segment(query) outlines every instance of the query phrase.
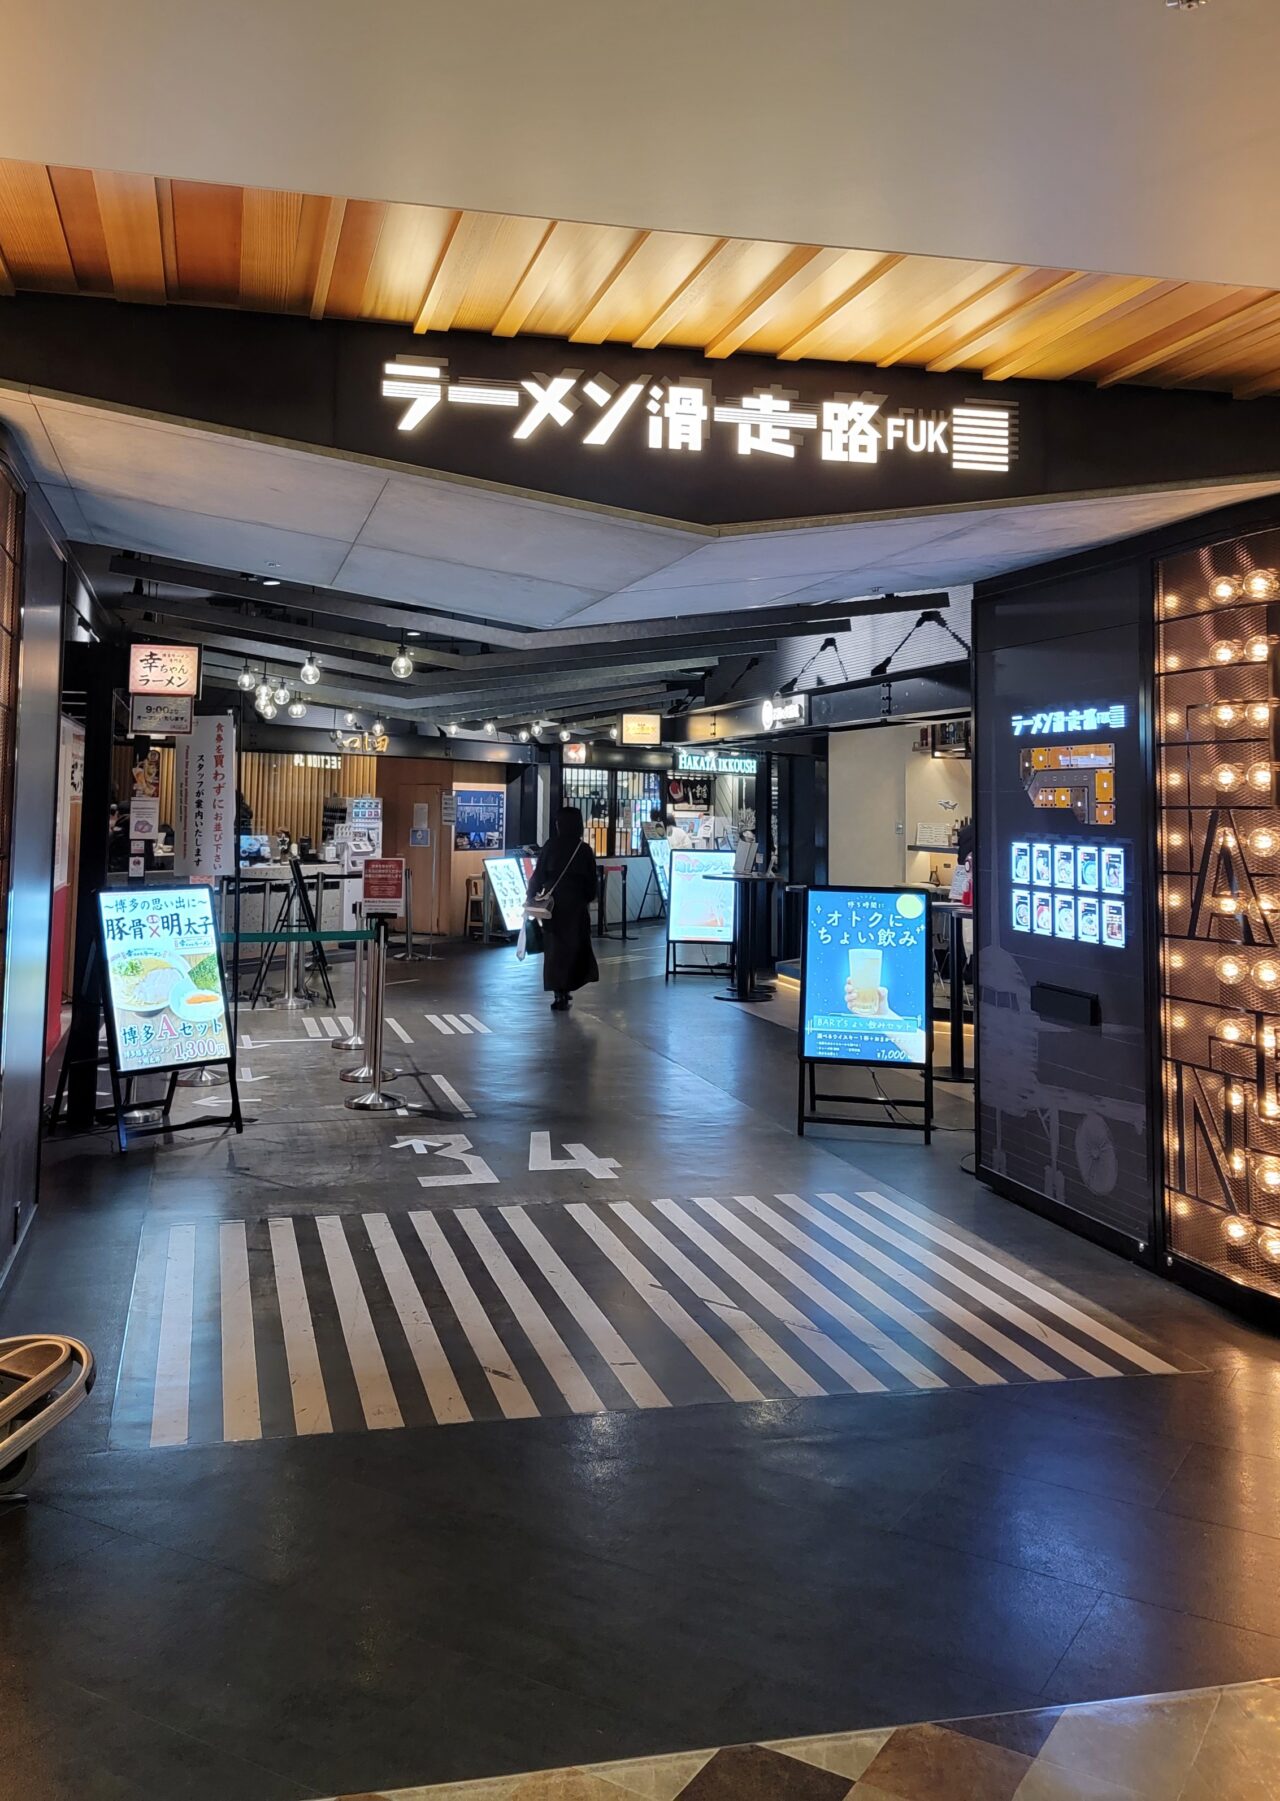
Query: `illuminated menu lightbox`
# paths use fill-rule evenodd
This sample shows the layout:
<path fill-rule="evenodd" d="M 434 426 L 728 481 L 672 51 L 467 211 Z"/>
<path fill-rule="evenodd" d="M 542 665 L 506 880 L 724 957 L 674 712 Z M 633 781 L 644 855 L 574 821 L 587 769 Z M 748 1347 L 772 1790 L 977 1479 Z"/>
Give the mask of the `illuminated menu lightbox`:
<path fill-rule="evenodd" d="M 1089 843 L 1018 841 L 1011 844 L 1011 925 L 1015 932 L 1123 949 L 1126 942 L 1125 894 L 1127 857 L 1124 846 Z"/>

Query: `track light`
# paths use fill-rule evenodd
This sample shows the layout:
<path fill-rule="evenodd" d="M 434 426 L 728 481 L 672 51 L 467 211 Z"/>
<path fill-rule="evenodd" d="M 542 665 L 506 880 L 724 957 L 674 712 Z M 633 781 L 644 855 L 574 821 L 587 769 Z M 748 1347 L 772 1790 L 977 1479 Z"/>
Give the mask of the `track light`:
<path fill-rule="evenodd" d="M 247 693 L 253 691 L 257 685 L 257 678 L 246 661 L 244 666 L 237 678 L 237 685 L 240 690 Z"/>
<path fill-rule="evenodd" d="M 321 671 L 318 663 L 312 655 L 308 654 L 300 669 L 300 678 L 304 684 L 311 686 L 316 685 L 321 680 Z"/>

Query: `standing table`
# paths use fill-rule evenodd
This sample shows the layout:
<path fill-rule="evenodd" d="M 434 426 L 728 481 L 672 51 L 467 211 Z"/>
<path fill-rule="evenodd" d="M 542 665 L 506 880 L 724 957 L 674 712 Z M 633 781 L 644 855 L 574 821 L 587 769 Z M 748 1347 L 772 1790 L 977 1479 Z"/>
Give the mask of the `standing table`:
<path fill-rule="evenodd" d="M 946 1079 L 957 1082 L 973 1081 L 974 1072 L 965 1068 L 963 1031 L 964 1011 L 963 967 L 965 960 L 963 936 L 965 922 L 973 919 L 973 907 L 950 901 L 934 901 L 934 908 L 948 915 L 949 977 L 949 1015 L 951 1042 L 951 1055 Z"/>
<path fill-rule="evenodd" d="M 785 884 L 784 878 L 767 874 L 703 875 L 704 880 L 733 881 L 737 894 L 733 987 L 716 995 L 715 999 L 744 1003 L 773 999 L 774 989 L 770 984 L 756 984 L 755 949 L 758 939 L 761 897 L 767 889 Z"/>

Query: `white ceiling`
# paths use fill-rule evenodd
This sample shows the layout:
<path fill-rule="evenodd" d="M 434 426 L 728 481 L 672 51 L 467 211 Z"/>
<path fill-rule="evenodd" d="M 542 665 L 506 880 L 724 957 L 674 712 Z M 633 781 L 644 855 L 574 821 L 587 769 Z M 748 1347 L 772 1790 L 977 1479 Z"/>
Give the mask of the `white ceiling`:
<path fill-rule="evenodd" d="M 623 225 L 1280 287 L 1280 120 L 1269 86 L 1280 59 L 1280 7 L 1275 0 L 1219 0 L 1185 14 L 1158 0 L 789 0 L 652 0 L 642 9 L 600 6 L 599 0 L 363 0 L 214 0 L 178 9 L 169 1 L 0 0 L 6 78 L 0 154 L 39 162 Z"/>
<path fill-rule="evenodd" d="M 0 386 L 0 418 L 16 432 L 69 537 L 104 546 L 436 608 L 514 625 L 544 627 L 699 614 L 796 601 L 838 600 L 876 592 L 952 587 L 1280 489 L 1280 472 L 1273 478 L 1178 489 L 782 528 L 721 530 L 661 523 L 237 435 L 75 400 Z"/>

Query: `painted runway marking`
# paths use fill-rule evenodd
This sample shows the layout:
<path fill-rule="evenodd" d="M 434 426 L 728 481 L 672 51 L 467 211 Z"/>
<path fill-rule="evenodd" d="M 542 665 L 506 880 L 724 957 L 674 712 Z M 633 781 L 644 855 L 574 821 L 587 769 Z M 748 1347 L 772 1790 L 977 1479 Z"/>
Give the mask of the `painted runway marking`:
<path fill-rule="evenodd" d="M 1136 1333 L 1028 1269 L 994 1258 L 947 1227 L 870 1189 L 850 1199 L 836 1193 L 529 1204 L 148 1225 L 143 1232 L 110 1438 L 113 1446 L 137 1448 L 672 1406 L 819 1397 L 1177 1371 Z M 444 1166 L 421 1180 L 433 1187 L 496 1181 L 462 1133 L 412 1134 L 394 1146 Z"/>

